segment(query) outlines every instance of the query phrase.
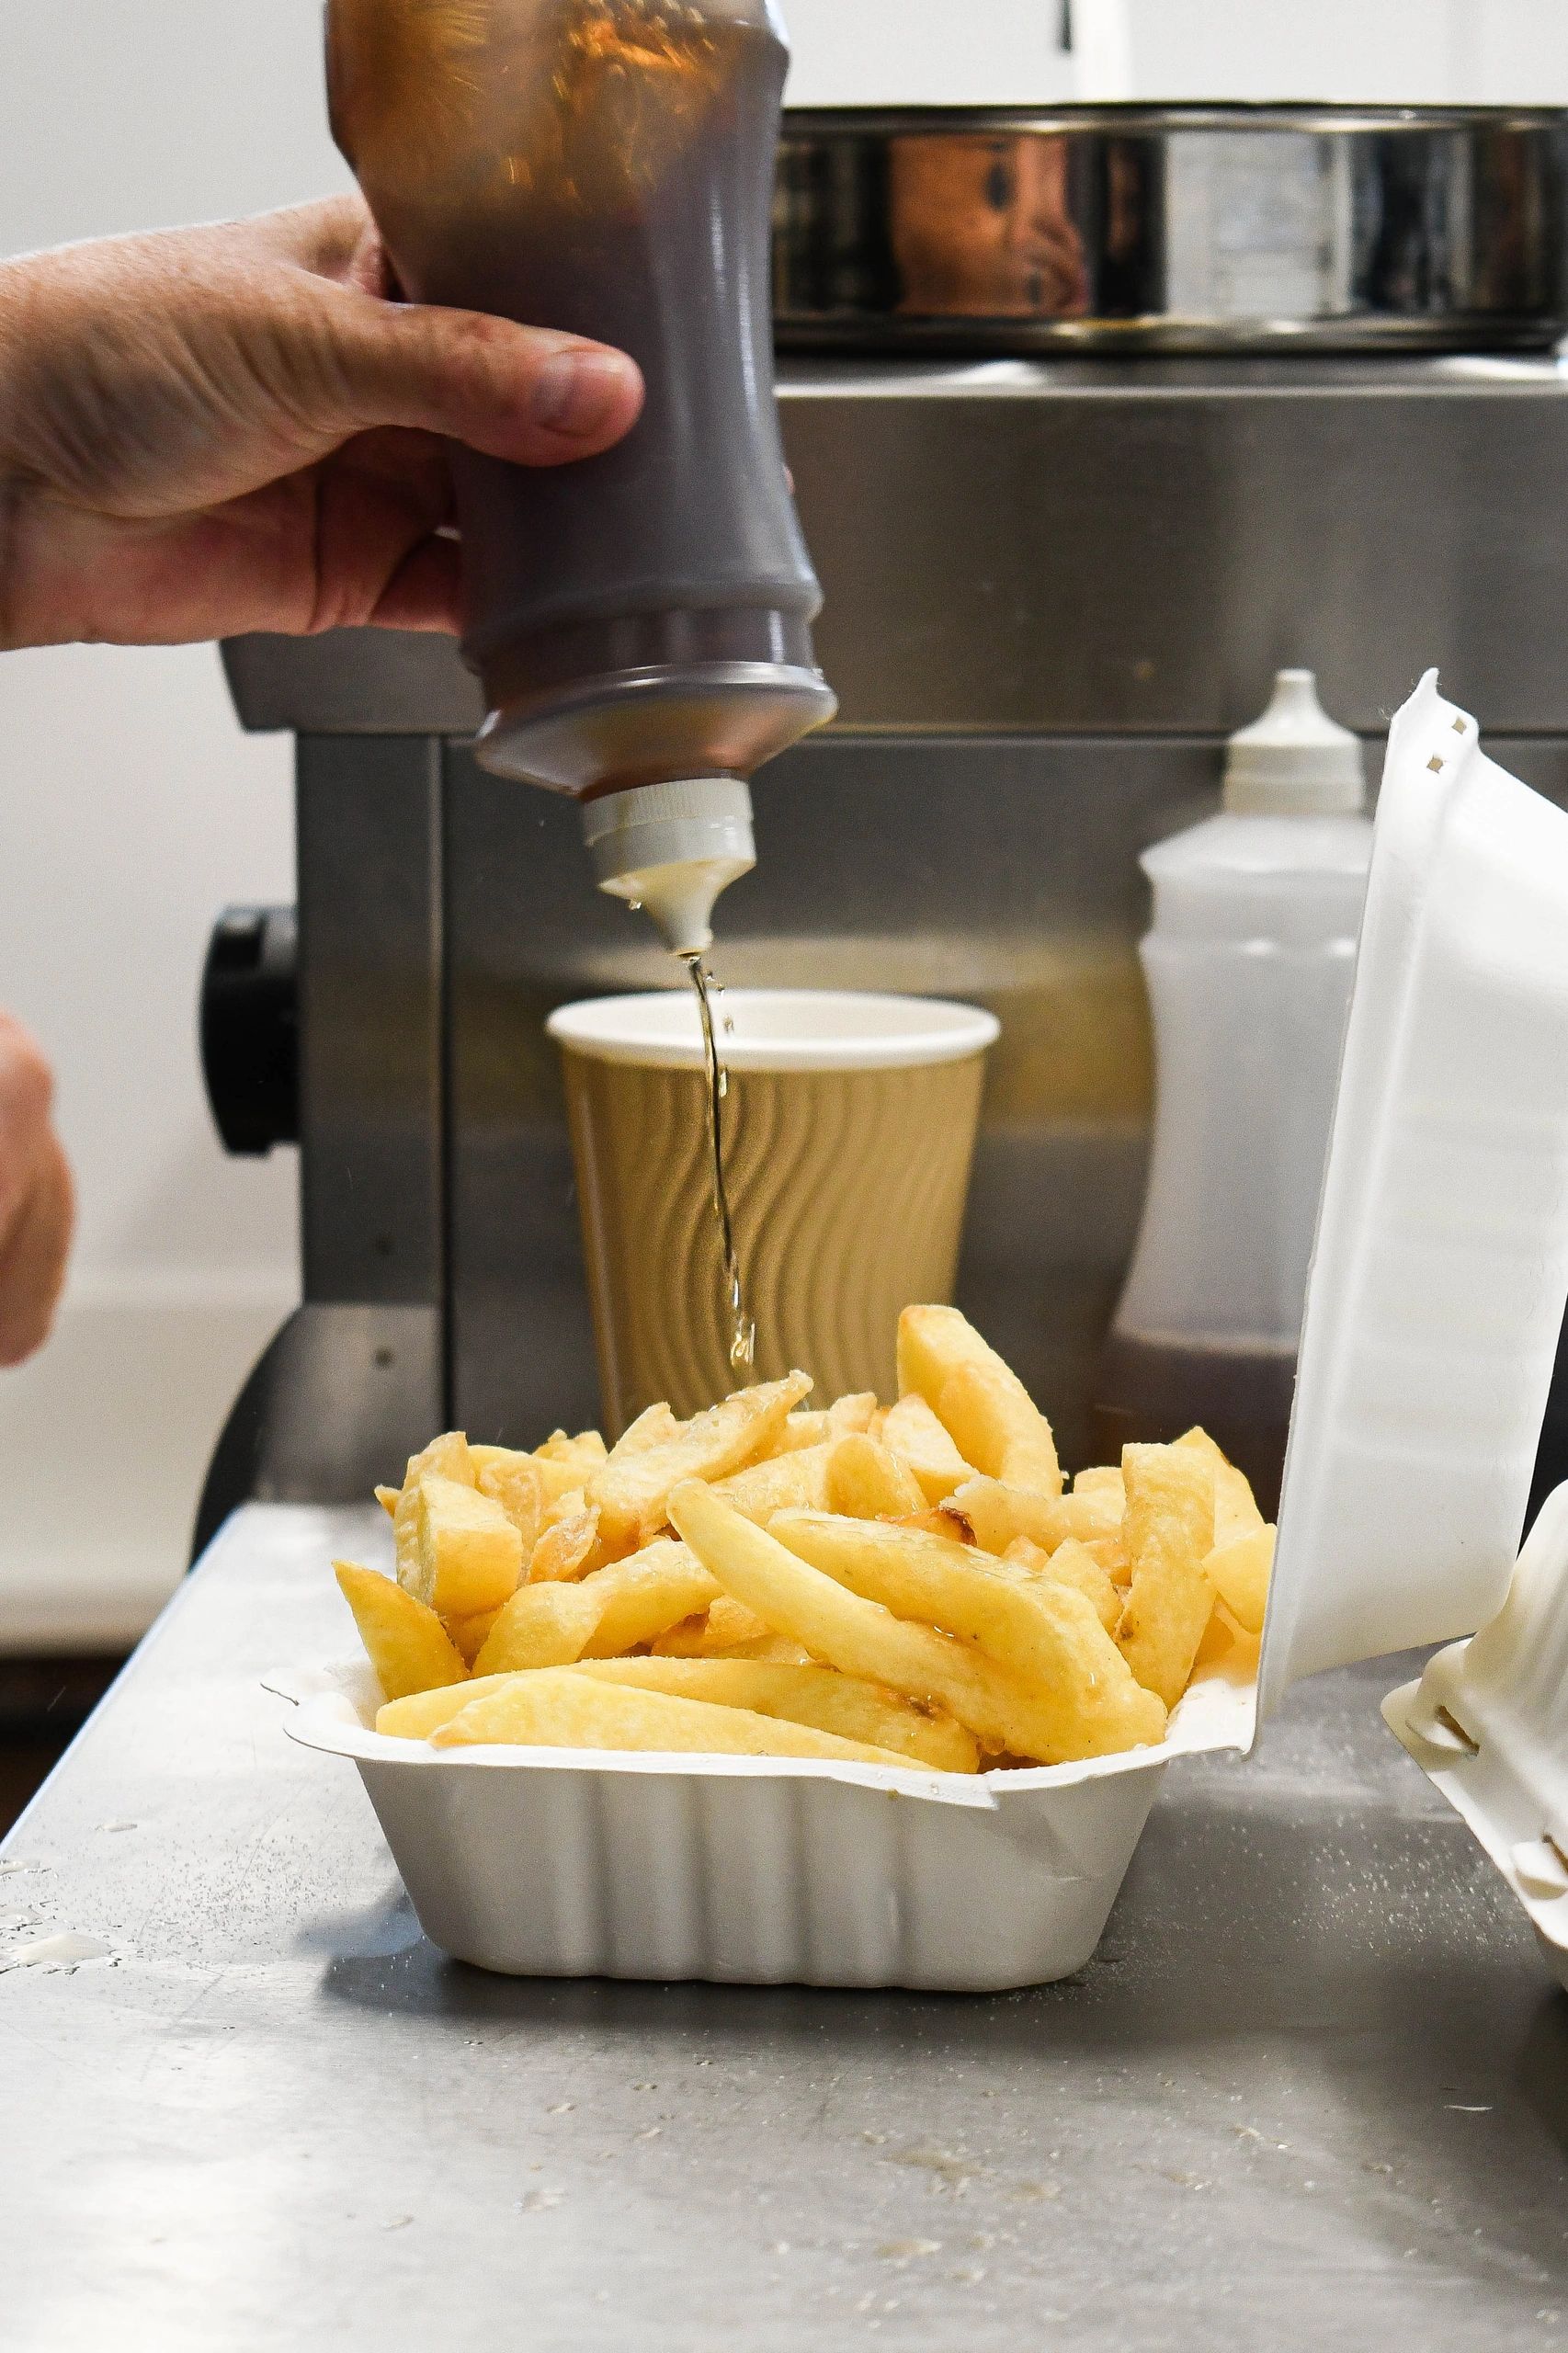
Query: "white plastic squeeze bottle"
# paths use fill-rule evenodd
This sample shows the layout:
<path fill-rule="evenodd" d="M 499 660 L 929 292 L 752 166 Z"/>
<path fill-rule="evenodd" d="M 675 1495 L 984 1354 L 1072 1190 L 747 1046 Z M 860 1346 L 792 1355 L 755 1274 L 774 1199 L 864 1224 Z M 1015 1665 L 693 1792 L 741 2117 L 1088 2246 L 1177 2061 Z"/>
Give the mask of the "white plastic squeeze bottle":
<path fill-rule="evenodd" d="M 1371 845 L 1359 743 L 1323 711 L 1312 671 L 1281 670 L 1267 711 L 1229 744 L 1221 813 L 1155 847 L 1142 861 L 1153 885 L 1154 922 L 1142 950 L 1155 1030 L 1156 1111 L 1149 1186 L 1137 1248 L 1101 1366 L 1096 1434 L 1109 1461 L 1127 1438 L 1170 1439 L 1199 1422 L 1247 1473 L 1270 1515 L 1277 1506 L 1308 1273 Z"/>

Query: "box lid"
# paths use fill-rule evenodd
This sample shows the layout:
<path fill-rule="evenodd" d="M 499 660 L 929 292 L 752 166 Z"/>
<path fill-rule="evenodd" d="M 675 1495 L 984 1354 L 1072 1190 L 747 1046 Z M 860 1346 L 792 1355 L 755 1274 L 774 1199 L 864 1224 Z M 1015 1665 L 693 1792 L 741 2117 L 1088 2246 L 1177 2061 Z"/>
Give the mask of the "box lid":
<path fill-rule="evenodd" d="M 1308 1294 L 1260 1677 L 1260 1712 L 1267 1714 L 1294 1679 L 1325 1668 L 1471 1632 L 1500 1608 L 1514 1567 L 1568 1290 L 1568 815 L 1510 777 L 1482 751 L 1475 720 L 1441 698 L 1431 672 L 1395 719 L 1391 734 Z"/>

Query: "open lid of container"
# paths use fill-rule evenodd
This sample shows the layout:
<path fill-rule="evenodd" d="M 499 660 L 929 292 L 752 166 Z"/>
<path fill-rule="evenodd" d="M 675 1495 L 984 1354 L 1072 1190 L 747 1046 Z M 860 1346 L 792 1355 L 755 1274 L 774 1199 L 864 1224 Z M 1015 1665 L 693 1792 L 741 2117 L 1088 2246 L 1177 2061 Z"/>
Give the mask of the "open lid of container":
<path fill-rule="evenodd" d="M 1515 1564 L 1568 1288 L 1568 816 L 1506 773 L 1482 752 L 1475 720 L 1441 698 L 1432 672 L 1395 719 L 1390 741 L 1306 1307 L 1259 1683 L 1259 1714 L 1267 1715 L 1295 1679 L 1320 1670 L 1471 1632 L 1497 1612 Z"/>

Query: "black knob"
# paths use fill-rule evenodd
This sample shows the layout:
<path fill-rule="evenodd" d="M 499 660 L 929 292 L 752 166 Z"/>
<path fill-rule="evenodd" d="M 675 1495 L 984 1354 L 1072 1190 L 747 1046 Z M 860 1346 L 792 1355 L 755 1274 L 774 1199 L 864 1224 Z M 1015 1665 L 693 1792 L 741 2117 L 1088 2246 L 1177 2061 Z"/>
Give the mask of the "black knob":
<path fill-rule="evenodd" d="M 299 1071 L 297 1010 L 297 921 L 294 908 L 228 908 L 214 927 L 203 976 L 200 1012 L 201 1055 L 209 1101 L 221 1137 L 229 1154 L 262 1157 L 277 1145 L 299 1142 Z"/>

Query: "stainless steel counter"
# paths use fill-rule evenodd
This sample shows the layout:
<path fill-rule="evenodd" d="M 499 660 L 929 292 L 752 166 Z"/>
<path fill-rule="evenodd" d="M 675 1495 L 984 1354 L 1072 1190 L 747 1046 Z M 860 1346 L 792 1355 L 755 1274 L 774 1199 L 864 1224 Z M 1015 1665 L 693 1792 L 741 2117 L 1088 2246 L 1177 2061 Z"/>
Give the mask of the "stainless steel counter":
<path fill-rule="evenodd" d="M 875 2343 L 988 2353 L 1045 2344 L 1098 2353 L 1256 2353 L 1263 2346 L 1349 2353 L 1397 2333 L 1403 2353 L 1568 2345 L 1568 2011 L 1500 1882 L 1377 1719 L 1392 1664 L 1307 1686 L 1252 1763 L 1197 1762 L 1173 1768 L 1100 1957 L 1074 1984 L 994 1999 L 501 1981 L 446 1962 L 420 1937 L 353 1771 L 292 1747 L 257 1677 L 270 1665 L 344 1654 L 349 1631 L 325 1567 L 375 1523 L 358 1513 L 256 1506 L 232 1524 L 0 1854 L 0 1950 L 69 1931 L 110 1949 L 72 1971 L 15 1966 L 0 1976 L 0 2338 L 8 2353 L 359 2348 L 606 2353 L 790 2353 Z"/>

